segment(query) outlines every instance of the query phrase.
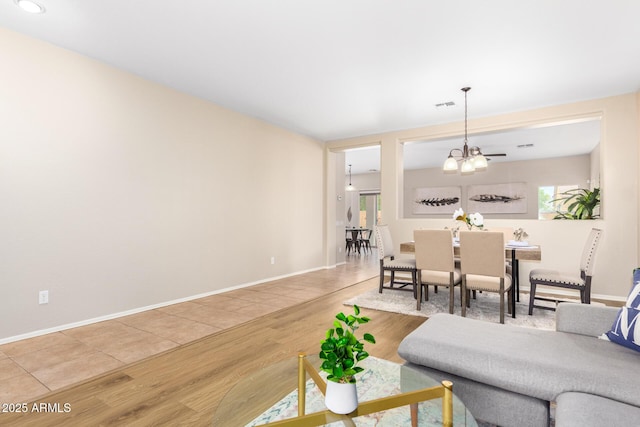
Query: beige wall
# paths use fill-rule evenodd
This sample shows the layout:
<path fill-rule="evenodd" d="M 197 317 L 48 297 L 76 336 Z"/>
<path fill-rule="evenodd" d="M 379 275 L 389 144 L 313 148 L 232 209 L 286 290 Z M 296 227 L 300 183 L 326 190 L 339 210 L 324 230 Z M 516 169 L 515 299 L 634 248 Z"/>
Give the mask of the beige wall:
<path fill-rule="evenodd" d="M 27 334 L 207 293 L 325 266 L 323 228 L 325 201 L 323 144 L 150 82 L 73 53 L 0 28 L 0 79 L 3 83 L 0 99 L 0 282 L 0 343 Z M 50 304 L 38 305 L 38 291 L 50 290 Z"/>
<path fill-rule="evenodd" d="M 539 267 L 577 270 L 582 249 L 590 228 L 595 226 L 604 229 L 604 237 L 599 250 L 593 292 L 595 296 L 622 298 L 628 293 L 632 269 L 639 264 L 638 251 L 638 206 L 639 112 L 637 93 L 479 119 L 469 121 L 469 132 L 484 132 L 558 121 L 602 117 L 601 159 L 602 220 L 588 221 L 487 220 L 487 226 L 506 226 L 523 227 L 530 235 L 530 240 L 543 247 L 543 259 L 541 263 L 522 263 L 521 277 L 526 279 L 531 268 Z M 334 150 L 381 143 L 381 178 L 383 213 L 383 222 L 390 224 L 395 246 L 405 240 L 412 240 L 413 229 L 433 227 L 439 228 L 450 224 L 448 219 L 404 219 L 401 214 L 403 204 L 402 143 L 406 141 L 430 139 L 460 135 L 463 124 L 458 122 L 441 125 L 329 142 L 326 149 Z"/>

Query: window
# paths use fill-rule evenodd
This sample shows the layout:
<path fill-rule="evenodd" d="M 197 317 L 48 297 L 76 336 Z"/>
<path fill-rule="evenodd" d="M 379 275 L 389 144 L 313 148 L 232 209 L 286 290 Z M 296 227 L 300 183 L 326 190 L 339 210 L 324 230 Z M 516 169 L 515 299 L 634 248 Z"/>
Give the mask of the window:
<path fill-rule="evenodd" d="M 563 192 L 570 190 L 579 188 L 579 185 L 565 185 L 563 186 L 542 186 L 538 188 L 538 219 L 553 219 L 556 215 L 558 210 L 562 210 L 562 202 L 554 201 L 559 198 Z"/>

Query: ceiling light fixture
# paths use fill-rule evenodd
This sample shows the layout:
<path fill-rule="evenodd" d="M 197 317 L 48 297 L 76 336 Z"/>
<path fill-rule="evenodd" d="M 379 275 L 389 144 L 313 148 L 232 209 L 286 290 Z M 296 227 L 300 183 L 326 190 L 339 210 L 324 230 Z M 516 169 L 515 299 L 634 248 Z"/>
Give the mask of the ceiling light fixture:
<path fill-rule="evenodd" d="M 474 173 L 476 171 L 481 171 L 486 170 L 488 164 L 487 160 L 478 146 L 468 147 L 467 128 L 467 92 L 472 88 L 468 87 L 461 88 L 465 95 L 465 126 L 464 145 L 462 149 L 452 149 L 444 164 L 443 169 L 445 173 L 456 173 L 458 169 L 458 162 L 462 163 L 460 167 L 461 174 L 466 175 Z"/>
<path fill-rule="evenodd" d="M 350 163 L 349 166 L 349 183 L 346 187 L 345 190 L 348 191 L 354 191 L 357 189 L 352 185 L 351 178 L 351 169 L 352 165 Z"/>
<path fill-rule="evenodd" d="M 40 14 L 45 12 L 45 8 L 41 5 L 31 0 L 15 0 L 16 5 L 26 12 L 34 14 Z"/>

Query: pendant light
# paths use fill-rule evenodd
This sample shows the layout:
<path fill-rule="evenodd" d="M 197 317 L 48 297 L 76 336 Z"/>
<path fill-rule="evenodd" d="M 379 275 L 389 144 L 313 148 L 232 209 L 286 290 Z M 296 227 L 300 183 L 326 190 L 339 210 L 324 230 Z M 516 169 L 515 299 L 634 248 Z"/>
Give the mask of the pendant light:
<path fill-rule="evenodd" d="M 487 160 L 481 151 L 479 147 L 475 146 L 469 147 L 468 142 L 467 106 L 467 94 L 471 87 L 465 87 L 461 89 L 464 93 L 465 97 L 465 118 L 464 122 L 465 126 L 464 141 L 463 149 L 452 149 L 443 166 L 443 171 L 446 173 L 456 173 L 458 170 L 458 163 L 461 163 L 460 170 L 463 175 L 473 174 L 476 171 L 481 171 L 486 170 L 488 164 Z"/>
<path fill-rule="evenodd" d="M 348 191 L 354 191 L 357 189 L 352 185 L 351 178 L 351 169 L 352 165 L 350 163 L 349 166 L 349 183 L 346 187 L 345 190 Z"/>

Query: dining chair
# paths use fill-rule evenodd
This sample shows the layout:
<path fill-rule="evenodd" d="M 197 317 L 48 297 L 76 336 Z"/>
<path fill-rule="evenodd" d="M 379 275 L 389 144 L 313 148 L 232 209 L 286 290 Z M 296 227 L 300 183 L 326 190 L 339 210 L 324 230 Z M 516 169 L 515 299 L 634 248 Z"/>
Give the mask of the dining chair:
<path fill-rule="evenodd" d="M 361 246 L 360 245 L 360 230 L 354 229 L 346 229 L 346 245 L 345 249 L 347 252 L 348 256 L 352 251 L 360 253 Z"/>
<path fill-rule="evenodd" d="M 459 242 L 459 236 L 461 231 L 474 232 L 481 232 L 488 231 L 484 229 L 472 228 L 473 229 L 458 230 L 456 233 L 458 237 L 458 244 Z M 454 260 L 456 268 L 460 269 L 460 258 L 459 254 L 457 255 L 454 254 Z M 474 290 L 473 289 L 472 294 L 473 299 L 476 299 L 476 291 Z M 437 285 L 434 289 L 436 294 L 438 292 L 438 288 Z"/>
<path fill-rule="evenodd" d="M 374 230 L 368 230 L 366 229 L 361 231 L 359 242 L 360 246 L 365 253 L 365 255 L 367 251 L 372 252 L 371 247 L 370 241 L 373 231 Z"/>
<path fill-rule="evenodd" d="M 502 232 L 504 239 L 504 245 L 506 246 L 510 240 L 514 239 L 513 233 L 514 231 L 513 227 L 491 227 L 486 231 L 498 232 Z M 513 259 L 506 259 L 505 265 L 506 265 L 508 274 L 512 275 L 513 267 L 512 262 L 513 264 Z"/>
<path fill-rule="evenodd" d="M 505 246 L 511 239 L 512 241 L 514 237 L 513 234 L 514 230 L 513 227 L 492 227 L 485 230 L 488 231 L 495 232 L 499 232 L 503 234 L 504 244 Z"/>
<path fill-rule="evenodd" d="M 555 311 L 555 307 L 539 305 L 535 305 L 535 300 L 557 302 L 557 299 L 536 296 L 537 285 L 566 288 L 580 291 L 580 299 L 582 304 L 590 304 L 591 292 L 591 285 L 594 268 L 596 251 L 603 232 L 601 229 L 593 228 L 589 234 L 583 250 L 580 265 L 580 272 L 578 276 L 570 273 L 564 273 L 556 270 L 544 269 L 535 269 L 531 271 L 529 276 L 530 284 L 529 315 L 533 315 L 533 307 Z"/>
<path fill-rule="evenodd" d="M 382 293 L 384 288 L 389 289 L 412 290 L 415 298 L 417 295 L 417 272 L 415 259 L 395 259 L 395 251 L 390 231 L 388 225 L 379 225 L 375 227 L 377 248 L 380 262 L 380 275 L 379 292 Z M 395 274 L 398 272 L 409 273 L 411 276 L 411 282 L 401 281 L 396 281 Z M 384 286 L 384 276 L 387 271 L 390 273 L 390 280 L 388 288 Z M 412 289 L 404 289 L 411 284 Z M 401 285 L 398 288 L 394 287 L 395 284 Z"/>
<path fill-rule="evenodd" d="M 504 323 L 504 310 L 505 294 L 507 295 L 508 309 L 509 314 L 514 310 L 511 300 L 512 284 L 512 277 L 506 272 L 505 261 L 504 237 L 502 232 L 470 232 L 462 231 L 460 235 L 460 250 L 462 281 L 461 293 L 462 303 L 462 317 L 466 316 L 466 309 L 469 305 L 469 295 L 471 290 L 499 293 L 500 301 L 500 323 Z"/>
<path fill-rule="evenodd" d="M 345 251 L 347 255 L 349 255 L 354 246 L 354 242 L 353 241 L 352 236 L 349 230 L 345 230 Z"/>
<path fill-rule="evenodd" d="M 425 229 L 427 230 L 414 230 L 415 252 L 417 275 L 418 292 L 417 299 L 417 310 L 421 309 L 422 291 L 424 287 L 425 302 L 429 299 L 429 286 L 440 286 L 449 288 L 449 311 L 452 315 L 454 311 L 454 292 L 455 286 L 461 284 L 461 274 L 460 269 L 455 267 L 454 258 L 453 239 L 453 235 L 452 231 L 447 229 L 439 230 Z"/>

